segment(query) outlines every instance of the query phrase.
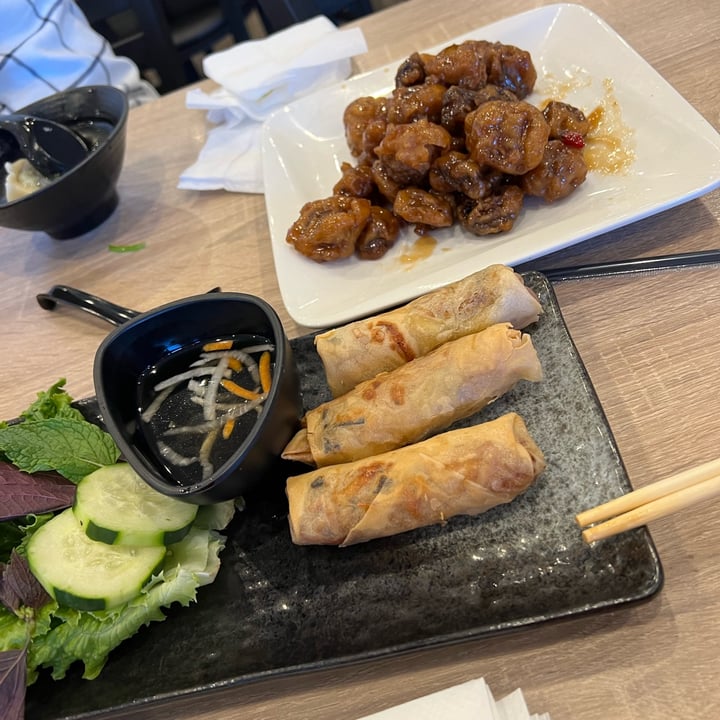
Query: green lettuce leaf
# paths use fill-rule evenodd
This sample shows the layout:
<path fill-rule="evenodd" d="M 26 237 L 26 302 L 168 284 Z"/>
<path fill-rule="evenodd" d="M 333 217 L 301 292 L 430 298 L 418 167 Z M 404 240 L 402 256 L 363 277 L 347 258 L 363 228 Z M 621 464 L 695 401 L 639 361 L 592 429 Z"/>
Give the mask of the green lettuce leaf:
<path fill-rule="evenodd" d="M 26 620 L 20 617 L 0 604 L 0 651 L 19 650 L 25 647 L 28 639 L 28 626 Z"/>
<path fill-rule="evenodd" d="M 38 393 L 37 398 L 20 416 L 25 420 L 36 421 L 56 417 L 62 417 L 80 421 L 84 419 L 81 413 L 70 404 L 74 401 L 69 394 L 63 389 L 66 383 L 65 379 L 61 378 L 46 391 Z"/>
<path fill-rule="evenodd" d="M 50 622 L 39 621 L 28 652 L 28 682 L 34 682 L 41 667 L 50 668 L 53 679 L 63 678 L 71 664 L 80 660 L 84 665 L 83 678 L 92 680 L 100 673 L 110 652 L 144 626 L 154 621 L 163 621 L 166 617 L 162 609 L 178 602 L 185 607 L 195 600 L 197 587 L 213 582 L 220 566 L 219 555 L 225 544 L 225 538 L 212 530 L 193 528 L 182 541 L 170 547 L 163 571 L 140 596 L 123 606 L 114 610 L 94 613 L 58 607 L 54 601 L 48 605 L 51 615 Z"/>
<path fill-rule="evenodd" d="M 230 500 L 222 502 L 199 506 L 197 514 L 193 524 L 197 527 L 208 529 L 222 530 L 226 528 L 234 516 L 238 505 L 242 505 L 242 499 L 237 500 Z"/>

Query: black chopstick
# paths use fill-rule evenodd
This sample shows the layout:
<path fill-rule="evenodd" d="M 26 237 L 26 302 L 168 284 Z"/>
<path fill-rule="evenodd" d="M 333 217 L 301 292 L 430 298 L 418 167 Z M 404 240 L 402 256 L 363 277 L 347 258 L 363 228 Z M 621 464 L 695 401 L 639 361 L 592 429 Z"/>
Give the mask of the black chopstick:
<path fill-rule="evenodd" d="M 668 255 L 611 262 L 564 267 L 545 270 L 541 269 L 537 270 L 552 281 L 557 281 L 608 276 L 617 274 L 642 272 L 720 263 L 720 249 L 689 252 Z"/>

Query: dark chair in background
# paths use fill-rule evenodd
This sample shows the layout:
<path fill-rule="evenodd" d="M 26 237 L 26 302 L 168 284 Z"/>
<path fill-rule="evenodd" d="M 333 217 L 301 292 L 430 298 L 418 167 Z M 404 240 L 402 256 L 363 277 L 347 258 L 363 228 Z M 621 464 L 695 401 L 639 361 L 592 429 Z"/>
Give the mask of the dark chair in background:
<path fill-rule="evenodd" d="M 373 12 L 373 8 L 370 0 L 256 0 L 264 24 L 270 33 L 311 18 L 322 13 L 337 24 L 358 18 Z"/>
<path fill-rule="evenodd" d="M 220 40 L 230 35 L 236 43 L 249 39 L 248 29 L 245 23 L 247 15 L 257 6 L 255 0 L 161 0 L 170 29 L 173 42 L 183 57 L 191 57 L 198 53 L 206 53 Z"/>
<path fill-rule="evenodd" d="M 161 93 L 168 92 L 200 79 L 192 60 L 194 55 L 211 51 L 214 44 L 230 34 L 237 43 L 249 38 L 244 22 L 245 16 L 255 5 L 250 2 L 227 0 L 76 0 L 92 27 L 108 40 L 116 54 L 131 58 L 143 72 L 154 71 L 153 77 Z"/>
<path fill-rule="evenodd" d="M 270 34 L 323 13 L 337 24 L 374 12 L 370 0 L 76 0 L 93 28 L 107 39 L 117 54 L 131 58 L 145 75 L 149 72 L 159 91 L 165 93 L 198 80 L 200 76 L 193 57 L 213 51 L 214 44 L 230 35 L 235 43 L 250 39 L 245 19 L 252 11 L 257 11 L 266 32 Z"/>

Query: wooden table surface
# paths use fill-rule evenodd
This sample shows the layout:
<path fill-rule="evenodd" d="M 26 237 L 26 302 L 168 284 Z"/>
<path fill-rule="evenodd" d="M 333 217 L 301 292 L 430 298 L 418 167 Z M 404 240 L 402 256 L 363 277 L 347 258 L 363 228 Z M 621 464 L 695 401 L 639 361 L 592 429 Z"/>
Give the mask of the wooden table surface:
<path fill-rule="evenodd" d="M 649 602 L 530 628 L 516 633 L 336 669 L 255 683 L 134 713 L 147 718 L 349 720 L 472 678 L 484 676 L 498 696 L 521 686 L 533 712 L 549 711 L 554 720 L 706 719 L 716 716 L 720 706 L 717 660 L 720 653 L 720 504 L 710 502 L 654 523 L 651 528 L 667 577 L 662 591 Z M 193 192 L 176 190 L 178 174 L 194 160 L 205 139 L 204 113 L 184 109 L 184 90 L 130 112 L 127 158 L 120 182 L 121 206 L 107 222 L 84 237 L 59 243 L 43 235 L 0 230 L 0 297 L 3 348 L 0 417 L 11 418 L 61 375 L 74 398 L 93 394 L 91 371 L 94 351 L 111 326 L 73 311 L 42 312 L 34 297 L 57 282 L 72 285 L 141 311 L 215 286 L 258 294 L 276 306 L 291 337 L 306 331 L 291 321 L 281 302 L 273 267 L 263 196 L 218 192 Z M 720 266 L 558 283 L 556 288 L 564 316 L 602 402 L 633 484 L 638 487 L 720 454 Z M 720 125 L 720 84 L 717 80 L 720 42 L 720 7 L 706 0 L 590 0 L 585 4 L 609 23 L 717 129 Z M 357 70 L 369 70 L 483 25 L 543 4 L 529 0 L 455 0 L 451 3 L 411 0 L 360 21 L 370 52 L 356 59 Z M 537 268 L 713 248 L 720 246 L 720 191 L 532 263 Z M 140 253 L 109 253 L 108 244 L 142 241 L 147 245 Z"/>

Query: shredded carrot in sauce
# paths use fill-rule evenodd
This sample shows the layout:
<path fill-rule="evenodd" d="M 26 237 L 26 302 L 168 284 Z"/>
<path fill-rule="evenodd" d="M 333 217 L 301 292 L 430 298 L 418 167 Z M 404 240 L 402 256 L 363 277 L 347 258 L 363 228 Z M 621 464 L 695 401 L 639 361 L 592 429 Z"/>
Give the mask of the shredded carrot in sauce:
<path fill-rule="evenodd" d="M 256 400 L 261 396 L 257 393 L 247 389 L 228 379 L 223 379 L 219 382 L 225 389 L 237 396 L 249 400 Z"/>
<path fill-rule="evenodd" d="M 227 360 L 227 364 L 230 369 L 234 372 L 240 372 L 242 369 L 242 363 L 238 358 L 234 357 L 229 357 Z"/>
<path fill-rule="evenodd" d="M 274 344 L 259 337 L 254 344 L 246 345 L 238 338 L 220 339 L 216 335 L 214 340 L 202 341 L 188 350 L 189 367 L 154 383 L 151 388 L 155 394 L 149 397 L 149 403 L 141 412 L 140 418 L 148 427 L 149 436 L 157 442 L 161 455 L 180 472 L 188 472 L 188 479 L 200 475 L 204 479 L 211 477 L 218 462 L 224 462 L 234 442 L 241 441 L 250 428 L 254 418 L 261 416 L 264 402 L 271 387 L 272 369 L 271 353 L 275 350 Z M 170 422 L 158 413 L 173 393 L 177 393 L 178 406 L 183 404 L 180 423 Z M 165 440 L 177 435 L 192 436 L 186 451 L 168 444 Z M 182 468 L 194 468 L 186 471 Z"/>
<path fill-rule="evenodd" d="M 258 365 L 261 385 L 263 393 L 266 394 L 269 392 L 271 385 L 270 356 L 270 352 L 266 351 L 261 356 Z"/>
<path fill-rule="evenodd" d="M 203 351 L 207 352 L 223 350 L 228 350 L 232 348 L 233 342 L 232 340 L 222 340 L 224 341 L 210 342 L 203 345 Z"/>
<path fill-rule="evenodd" d="M 222 431 L 222 435 L 223 439 L 227 440 L 231 435 L 233 431 L 235 426 L 236 420 L 235 418 L 230 418 L 224 423 Z"/>

